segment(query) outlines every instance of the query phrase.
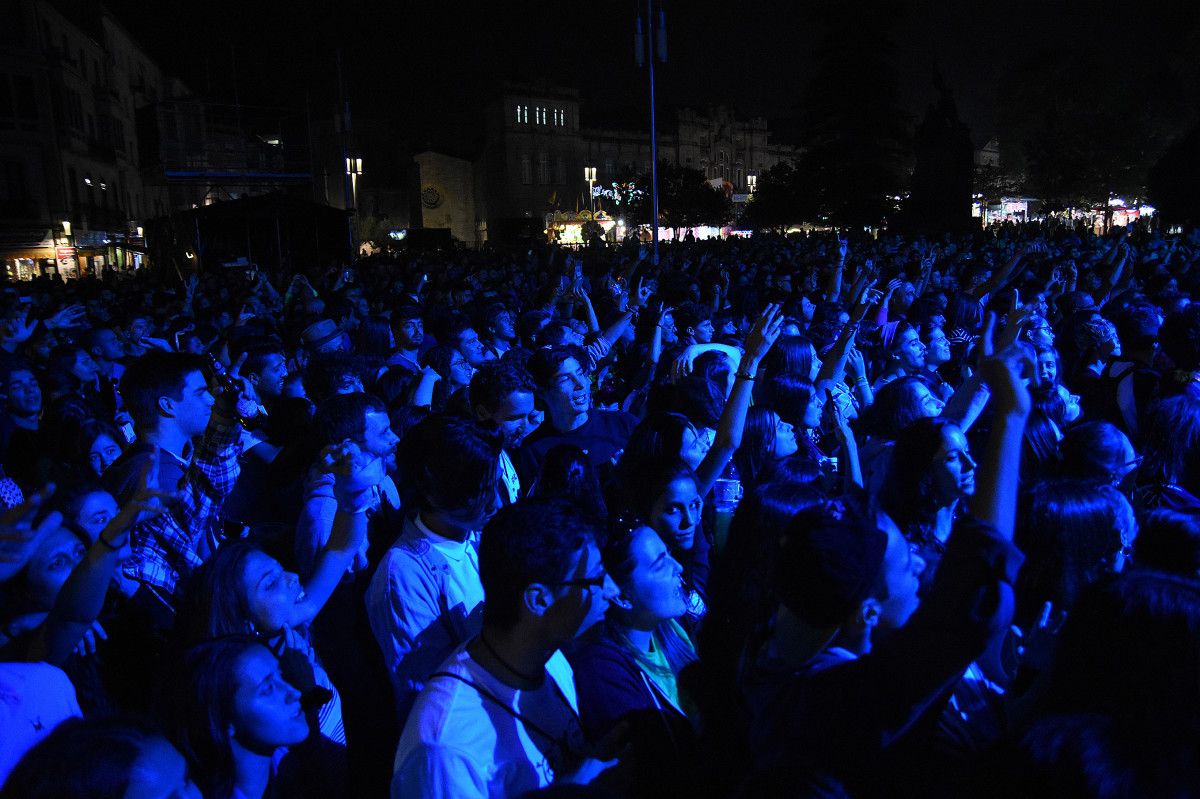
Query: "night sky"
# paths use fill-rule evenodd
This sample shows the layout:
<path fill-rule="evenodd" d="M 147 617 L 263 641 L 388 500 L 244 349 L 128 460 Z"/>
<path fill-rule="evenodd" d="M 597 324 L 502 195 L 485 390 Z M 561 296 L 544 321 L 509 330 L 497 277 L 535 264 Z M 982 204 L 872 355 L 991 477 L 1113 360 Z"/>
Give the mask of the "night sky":
<path fill-rule="evenodd" d="M 192 4 L 184 17 L 181 5 L 150 6 L 135 0 L 112 0 L 109 5 L 161 61 L 203 95 L 232 99 L 234 61 L 241 101 L 303 107 L 307 97 L 315 113 L 332 111 L 336 94 L 335 52 L 341 46 L 354 116 L 387 118 L 408 140 L 469 146 L 482 101 L 496 92 L 497 78 L 542 78 L 583 91 L 585 120 L 634 124 L 644 116 L 644 79 L 633 63 L 632 33 L 637 2 L 629 0 L 602 3 L 552 2 L 381 2 L 293 3 L 216 0 Z M 978 145 L 996 130 L 998 94 L 1004 82 L 1054 55 L 1078 56 L 1079 72 L 1062 76 L 1084 91 L 1108 69 L 1138 68 L 1163 56 L 1197 59 L 1199 13 L 1190 2 L 1125 4 L 1048 2 L 961 3 L 941 2 L 859 3 L 862 14 L 886 14 L 895 18 L 896 70 L 902 102 L 915 117 L 932 98 L 931 65 L 936 57 Z M 742 112 L 776 118 L 789 116 L 813 67 L 811 49 L 819 34 L 810 3 L 667 0 L 670 60 L 661 73 L 661 102 L 698 107 L 727 102 Z"/>

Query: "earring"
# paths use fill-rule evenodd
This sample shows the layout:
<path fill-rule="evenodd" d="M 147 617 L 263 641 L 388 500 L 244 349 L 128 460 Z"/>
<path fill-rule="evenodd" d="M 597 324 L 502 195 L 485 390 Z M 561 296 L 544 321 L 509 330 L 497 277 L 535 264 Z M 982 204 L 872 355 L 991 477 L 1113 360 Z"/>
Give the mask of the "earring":
<path fill-rule="evenodd" d="M 627 599 L 622 596 L 619 596 L 612 601 L 612 604 L 624 610 L 632 610 L 632 603 Z"/>

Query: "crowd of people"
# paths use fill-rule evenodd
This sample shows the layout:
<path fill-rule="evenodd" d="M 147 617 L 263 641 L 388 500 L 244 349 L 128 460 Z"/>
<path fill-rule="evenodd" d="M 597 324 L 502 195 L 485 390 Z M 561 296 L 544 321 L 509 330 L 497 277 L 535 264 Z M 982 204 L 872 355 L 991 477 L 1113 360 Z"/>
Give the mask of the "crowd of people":
<path fill-rule="evenodd" d="M 1200 785 L 1200 304 L 1200 234 L 1121 229 L 1106 235 L 1028 225 L 940 238 L 817 234 L 666 245 L 657 265 L 637 242 L 605 248 L 404 253 L 306 274 L 154 271 L 65 282 L 45 278 L 0 288 L 0 781 L 3 797 L 229 797 L 1194 796 Z"/>

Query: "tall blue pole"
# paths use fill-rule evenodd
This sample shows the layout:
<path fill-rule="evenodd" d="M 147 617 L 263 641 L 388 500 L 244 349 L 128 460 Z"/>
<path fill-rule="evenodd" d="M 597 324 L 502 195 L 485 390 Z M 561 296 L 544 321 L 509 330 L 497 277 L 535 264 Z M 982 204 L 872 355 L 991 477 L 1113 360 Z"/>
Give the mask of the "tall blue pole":
<path fill-rule="evenodd" d="M 652 221 L 653 263 L 657 266 L 659 262 L 659 202 L 657 168 L 657 143 L 655 97 L 655 81 L 654 64 L 656 55 L 655 48 L 653 5 L 653 0 L 647 0 L 647 18 L 648 22 L 647 37 L 648 53 L 650 101 L 650 133 L 652 162 L 651 166 L 652 192 Z"/>

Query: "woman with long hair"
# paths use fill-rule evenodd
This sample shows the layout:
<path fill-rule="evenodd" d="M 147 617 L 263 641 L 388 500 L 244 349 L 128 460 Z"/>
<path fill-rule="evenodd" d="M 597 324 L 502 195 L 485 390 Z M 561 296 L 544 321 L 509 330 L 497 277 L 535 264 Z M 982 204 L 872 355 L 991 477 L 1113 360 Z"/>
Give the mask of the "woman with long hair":
<path fill-rule="evenodd" d="M 592 742 L 600 742 L 621 724 L 629 725 L 627 741 L 638 769 L 635 796 L 661 796 L 665 792 L 678 792 L 696 773 L 693 761 L 696 738 L 688 715 L 695 715 L 680 682 L 680 673 L 697 658 L 692 640 L 679 621 L 689 612 L 682 567 L 655 530 L 641 523 L 614 522 L 602 554 L 605 570 L 622 592 L 606 614 L 605 620 L 568 656 L 576 677 L 580 717 L 585 734 Z"/>
<path fill-rule="evenodd" d="M 252 543 L 233 541 L 220 548 L 194 573 L 186 591 L 177 630 L 186 645 L 231 635 L 255 635 L 275 649 L 288 640 L 307 657 L 317 685 L 326 695 L 318 710 L 320 732 L 334 742 L 345 744 L 340 700 L 309 641 L 309 627 L 331 596 L 366 538 L 366 510 L 371 500 L 371 488 L 381 477 L 382 459 L 365 454 L 352 444 L 328 448 L 322 459 L 335 474 L 334 493 L 338 503 L 327 545 L 317 558 L 311 576 L 303 583 L 296 573 L 286 571 L 279 562 Z"/>
<path fill-rule="evenodd" d="M 902 431 L 897 438 L 891 465 L 879 496 L 880 507 L 896 524 L 928 565 L 923 575 L 923 582 L 932 579 L 956 518 L 962 509 L 961 504 L 975 493 L 975 464 L 968 442 L 959 425 L 937 416 L 918 420 Z"/>
<path fill-rule="evenodd" d="M 186 652 L 170 707 L 176 739 L 190 761 L 206 797 L 213 799 L 262 799 L 269 796 L 336 796 L 337 753 L 330 748 L 306 747 L 303 757 L 286 757 L 311 737 L 303 697 L 295 682 L 303 682 L 302 659 L 291 658 L 285 648 L 283 660 L 264 644 L 248 637 L 228 637 L 203 643 Z"/>
<path fill-rule="evenodd" d="M 1016 585 L 1017 609 L 1015 623 L 1023 628 L 1035 621 L 1045 602 L 1051 602 L 1055 610 L 1069 612 L 1082 588 L 1105 574 L 1119 572 L 1131 552 L 1138 528 L 1132 507 L 1126 498 L 1113 486 L 1084 482 L 1058 480 L 1045 482 L 1033 487 L 1024 505 L 1014 541 L 1027 556 Z"/>

